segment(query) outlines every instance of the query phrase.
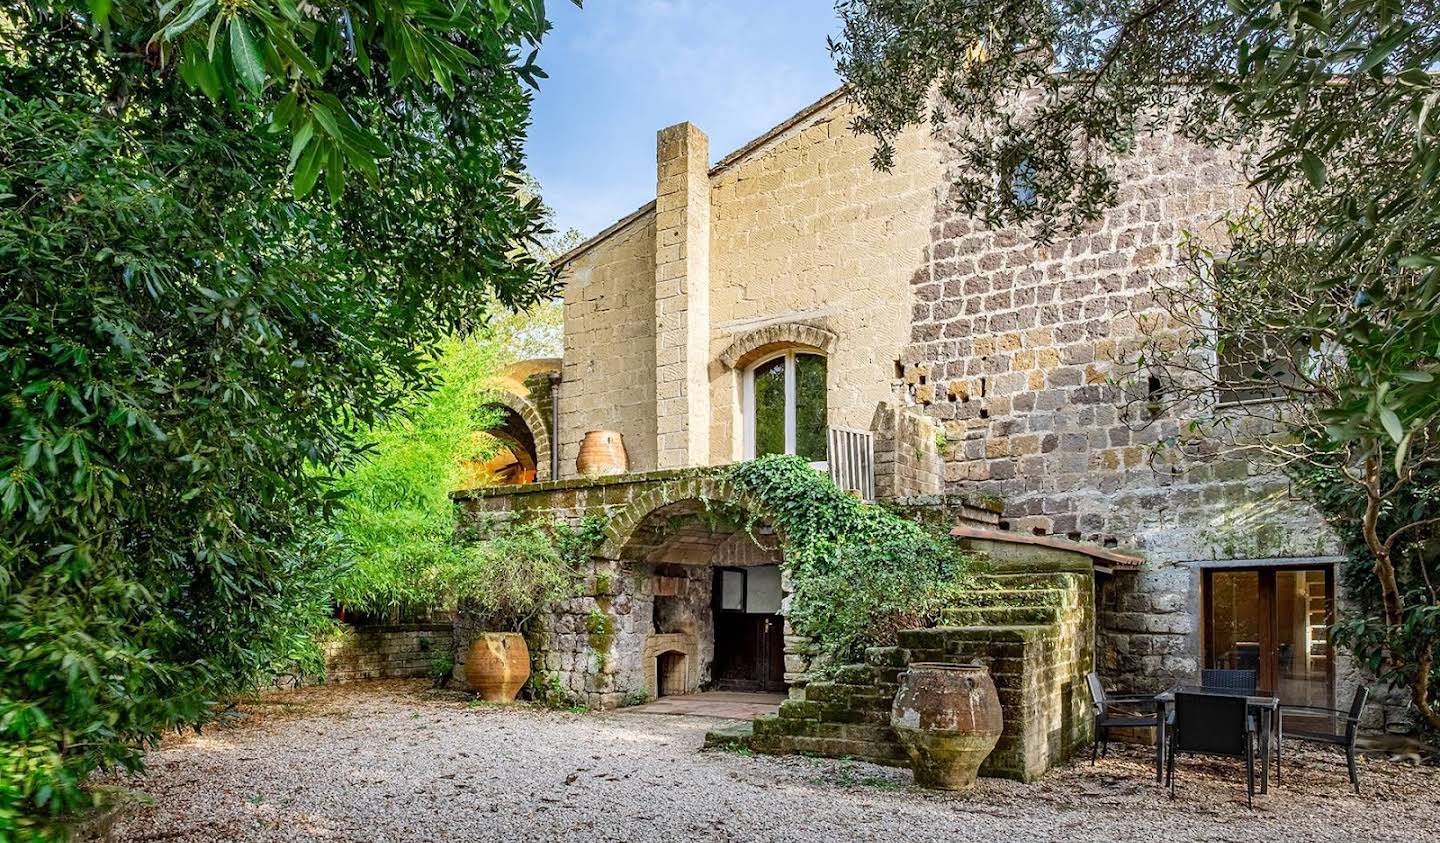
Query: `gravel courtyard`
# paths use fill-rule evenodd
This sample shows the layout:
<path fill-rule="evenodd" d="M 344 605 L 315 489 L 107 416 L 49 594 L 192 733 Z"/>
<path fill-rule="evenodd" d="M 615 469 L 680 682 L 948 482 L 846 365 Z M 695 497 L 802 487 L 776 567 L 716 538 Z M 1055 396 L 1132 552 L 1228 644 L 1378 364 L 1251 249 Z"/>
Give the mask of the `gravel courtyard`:
<path fill-rule="evenodd" d="M 724 721 L 619 712 L 580 714 L 515 707 L 476 706 L 418 683 L 385 682 L 278 692 L 244 708 L 237 725 L 170 740 L 148 756 L 149 775 L 115 781 L 148 793 L 153 802 L 124 818 L 114 829 L 116 839 L 130 841 L 452 841 L 914 840 L 1321 841 L 1440 841 L 1440 769 L 1370 761 L 1361 772 L 1366 795 L 1354 797 L 1334 757 L 1309 753 L 1251 813 L 1244 806 L 1243 774 L 1226 764 L 1191 763 L 1175 803 L 1151 779 L 1146 752 L 1122 750 L 1096 768 L 1078 762 L 1034 785 L 987 779 L 962 798 L 914 789 L 906 771 L 853 762 L 698 751 L 706 730 Z"/>

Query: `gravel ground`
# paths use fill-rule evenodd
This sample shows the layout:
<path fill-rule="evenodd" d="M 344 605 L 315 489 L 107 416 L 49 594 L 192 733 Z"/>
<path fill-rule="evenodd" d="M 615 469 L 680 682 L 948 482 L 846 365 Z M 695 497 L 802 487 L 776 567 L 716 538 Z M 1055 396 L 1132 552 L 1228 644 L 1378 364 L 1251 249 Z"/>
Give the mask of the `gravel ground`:
<path fill-rule="evenodd" d="M 575 714 L 528 708 L 478 706 L 414 683 L 386 682 L 279 692 L 243 708 L 238 724 L 168 741 L 148 756 L 148 775 L 114 781 L 146 792 L 153 801 L 121 821 L 113 831 L 121 841 L 436 841 L 927 840 L 1299 841 L 1440 841 L 1440 771 L 1377 760 L 1362 769 L 1363 798 L 1354 796 L 1335 757 L 1317 751 L 1286 768 L 1286 783 L 1247 811 L 1239 768 L 1221 762 L 1188 764 L 1177 802 L 1151 781 L 1148 753 L 1123 747 L 1095 769 L 1077 762 L 1032 785 L 983 779 L 973 792 L 958 797 L 915 789 L 907 771 L 854 762 L 699 751 L 705 730 L 725 721 L 631 713 Z"/>

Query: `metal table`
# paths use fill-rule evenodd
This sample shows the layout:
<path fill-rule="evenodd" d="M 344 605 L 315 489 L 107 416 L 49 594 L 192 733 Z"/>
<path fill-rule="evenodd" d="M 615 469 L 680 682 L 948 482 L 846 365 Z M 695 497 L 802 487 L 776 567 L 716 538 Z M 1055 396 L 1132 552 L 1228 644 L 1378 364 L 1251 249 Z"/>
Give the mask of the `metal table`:
<path fill-rule="evenodd" d="M 1156 759 L 1157 766 L 1156 775 L 1157 782 L 1163 782 L 1166 753 L 1168 749 L 1166 732 L 1171 709 L 1176 692 L 1222 696 L 1244 696 L 1249 708 L 1260 715 L 1260 735 L 1262 768 L 1261 793 L 1268 793 L 1271 746 L 1272 724 L 1278 713 L 1280 700 L 1264 691 L 1253 694 L 1243 694 L 1230 690 L 1192 686 L 1178 686 L 1155 696 L 1158 723 L 1156 733 L 1157 746 Z"/>

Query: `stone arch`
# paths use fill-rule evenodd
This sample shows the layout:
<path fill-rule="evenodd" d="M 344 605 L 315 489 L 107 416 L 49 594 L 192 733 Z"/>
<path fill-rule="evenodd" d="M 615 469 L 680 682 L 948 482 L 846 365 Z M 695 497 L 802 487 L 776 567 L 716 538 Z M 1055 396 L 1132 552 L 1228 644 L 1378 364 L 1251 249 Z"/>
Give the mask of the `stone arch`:
<path fill-rule="evenodd" d="M 684 514 L 702 511 L 707 501 L 719 501 L 738 508 L 761 520 L 775 524 L 775 520 L 764 505 L 753 496 L 738 489 L 728 479 L 717 477 L 694 477 L 662 484 L 643 492 L 609 516 L 604 539 L 593 555 L 597 558 L 610 561 L 622 560 L 645 540 L 643 529 L 652 516 L 665 513 Z M 777 535 L 782 551 L 785 543 L 776 525 Z"/>
<path fill-rule="evenodd" d="M 795 322 L 768 325 L 739 334 L 732 341 L 718 356 L 719 363 L 730 369 L 742 369 L 754 362 L 774 352 L 789 348 L 812 349 L 831 357 L 836 347 L 839 337 L 834 332 L 809 324 Z"/>
<path fill-rule="evenodd" d="M 534 458 L 537 483 L 551 480 L 551 436 L 541 413 L 526 397 L 505 389 L 497 391 L 489 403 L 503 406 L 514 412 L 522 420 L 534 442 Z M 511 436 L 501 436 L 505 440 L 518 442 L 518 438 Z"/>

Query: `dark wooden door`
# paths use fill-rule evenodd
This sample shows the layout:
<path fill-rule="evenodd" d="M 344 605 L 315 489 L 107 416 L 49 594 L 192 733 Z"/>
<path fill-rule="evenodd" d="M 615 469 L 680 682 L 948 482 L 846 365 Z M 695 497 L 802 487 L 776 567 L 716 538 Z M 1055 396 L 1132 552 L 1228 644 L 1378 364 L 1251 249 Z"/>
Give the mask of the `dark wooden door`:
<path fill-rule="evenodd" d="M 715 688 L 721 690 L 765 692 L 784 692 L 783 618 L 779 614 L 747 612 L 743 609 L 724 609 L 717 600 L 714 616 L 715 624 L 715 653 L 712 665 L 712 681 Z"/>

